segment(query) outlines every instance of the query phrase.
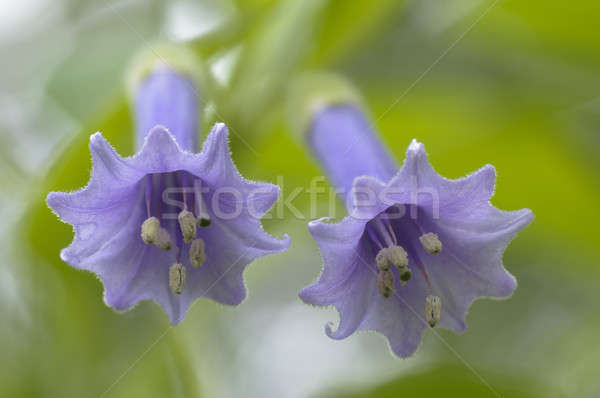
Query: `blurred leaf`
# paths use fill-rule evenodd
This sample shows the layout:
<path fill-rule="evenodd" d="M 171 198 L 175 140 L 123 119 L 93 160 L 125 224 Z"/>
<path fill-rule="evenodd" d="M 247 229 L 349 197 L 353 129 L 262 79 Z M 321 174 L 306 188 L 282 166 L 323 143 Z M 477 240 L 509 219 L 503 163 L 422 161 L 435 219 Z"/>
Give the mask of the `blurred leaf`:
<path fill-rule="evenodd" d="M 336 395 L 340 398 L 395 397 L 403 396 L 412 397 L 434 397 L 438 396 L 449 397 L 458 397 L 462 398 L 473 397 L 481 398 L 486 397 L 522 398 L 543 397 L 528 391 L 527 380 L 509 379 L 498 376 L 486 381 L 492 385 L 493 391 L 487 387 L 474 375 L 465 368 L 441 365 L 425 372 L 407 376 L 370 390 L 354 393 Z M 498 384 L 506 387 L 499 389 Z"/>
<path fill-rule="evenodd" d="M 264 110 L 280 93 L 293 70 L 297 67 L 299 62 L 306 54 L 313 36 L 313 28 L 319 19 L 323 9 L 324 2 L 320 0 L 290 1 L 286 0 L 281 2 L 258 24 L 260 28 L 247 39 L 224 105 L 224 113 L 227 118 L 228 123 L 246 128 L 256 121 L 261 121 Z"/>
<path fill-rule="evenodd" d="M 315 44 L 315 48 L 311 51 L 308 63 L 311 67 L 321 68 L 325 65 L 333 64 L 347 53 L 359 49 L 387 28 L 389 24 L 397 24 L 407 3 L 405 0 L 382 0 L 367 2 L 350 2 L 342 0 L 334 0 L 328 2 L 323 16 L 320 22 L 320 30 Z"/>

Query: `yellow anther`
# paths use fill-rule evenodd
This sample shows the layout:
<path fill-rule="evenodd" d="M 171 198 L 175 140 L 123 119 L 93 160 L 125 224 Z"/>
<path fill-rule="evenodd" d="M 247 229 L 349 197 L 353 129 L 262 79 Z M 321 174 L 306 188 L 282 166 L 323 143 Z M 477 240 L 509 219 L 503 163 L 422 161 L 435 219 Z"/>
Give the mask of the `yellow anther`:
<path fill-rule="evenodd" d="M 423 247 L 428 253 L 436 255 L 442 251 L 442 244 L 436 233 L 430 233 L 423 234 L 419 239 Z"/>
<path fill-rule="evenodd" d="M 394 276 L 391 270 L 381 270 L 378 274 L 377 281 L 378 289 L 380 293 L 383 297 L 388 298 L 392 296 L 395 290 L 394 287 Z"/>
<path fill-rule="evenodd" d="M 158 233 L 160 228 L 160 221 L 155 217 L 149 217 L 142 223 L 141 230 L 141 236 L 143 241 L 147 244 L 154 244 L 158 237 Z"/>
<path fill-rule="evenodd" d="M 167 251 L 171 249 L 173 245 L 171 237 L 167 230 L 163 228 L 160 228 L 157 235 L 157 238 L 154 243 L 156 247 L 160 249 L 165 250 Z"/>
<path fill-rule="evenodd" d="M 186 244 L 193 240 L 196 236 L 196 220 L 193 214 L 186 210 L 184 210 L 179 213 L 178 218 L 179 223 L 182 235 Z"/>

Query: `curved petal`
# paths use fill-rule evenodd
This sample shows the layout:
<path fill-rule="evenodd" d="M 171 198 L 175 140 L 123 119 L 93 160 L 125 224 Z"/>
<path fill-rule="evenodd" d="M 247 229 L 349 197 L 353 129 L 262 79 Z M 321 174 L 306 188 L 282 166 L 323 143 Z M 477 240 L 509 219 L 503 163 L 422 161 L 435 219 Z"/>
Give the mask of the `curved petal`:
<path fill-rule="evenodd" d="M 371 303 L 365 317 L 359 326 L 359 330 L 372 330 L 381 333 L 388 339 L 390 347 L 395 354 L 401 357 L 411 356 L 417 349 L 421 341 L 422 332 L 427 326 L 424 316 L 424 308 L 428 290 L 423 275 L 414 269 L 413 276 L 405 286 L 400 286 L 398 272 L 394 269 L 396 285 L 394 295 L 388 298 L 383 297 L 376 288 L 369 299 Z"/>
<path fill-rule="evenodd" d="M 52 192 L 47 196 L 47 204 L 65 221 L 72 224 L 79 223 L 79 217 L 84 217 L 94 214 L 99 214 L 106 210 L 119 205 L 131 199 L 132 186 L 146 174 L 142 171 L 138 170 L 130 164 L 129 159 L 120 157 L 100 133 L 95 133 L 90 138 L 90 149 L 92 156 L 92 170 L 90 180 L 87 186 L 82 189 L 70 193 Z"/>
<path fill-rule="evenodd" d="M 140 186 L 139 181 L 144 174 L 130 165 L 127 159 L 122 159 L 98 132 L 90 137 L 90 148 L 92 155 L 93 165 L 90 181 L 85 188 L 71 193 L 57 192 L 49 193 L 46 200 L 49 207 L 64 221 L 73 225 L 75 233 L 74 239 L 70 246 L 61 252 L 61 258 L 74 266 L 79 267 L 81 260 L 97 251 L 121 229 L 124 220 L 129 219 L 133 208 L 139 205 Z"/>
<path fill-rule="evenodd" d="M 326 223 L 324 219 L 311 222 L 308 227 L 319 246 L 324 260 L 323 271 L 318 281 L 303 289 L 299 295 L 304 302 L 315 305 L 326 306 L 331 305 L 335 306 L 340 316 L 340 324 L 334 332 L 330 324 L 326 325 L 326 334 L 335 339 L 342 339 L 353 333 L 359 326 L 368 308 L 371 293 L 376 287 L 376 280 L 373 270 L 361 265 L 359 258 L 372 256 L 370 249 L 361 238 L 364 230 L 364 224 L 349 217 L 338 223 Z"/>
<path fill-rule="evenodd" d="M 323 269 L 318 281 L 302 290 L 299 296 L 304 300 L 316 305 L 330 305 L 318 303 L 326 301 L 328 292 L 349 278 L 357 264 L 356 253 L 359 248 L 359 243 L 364 231 L 364 224 L 346 216 L 340 223 L 330 223 L 324 218 L 309 222 L 309 230 L 319 247 L 324 260 Z"/>
<path fill-rule="evenodd" d="M 340 323 L 336 330 L 332 330 L 331 324 L 326 324 L 326 332 L 329 337 L 336 339 L 344 339 L 357 330 L 371 330 L 379 332 L 387 337 L 394 352 L 398 355 L 404 357 L 411 355 L 419 345 L 421 334 L 426 325 L 422 316 L 427 290 L 423 277 L 419 274 L 415 275 L 407 286 L 400 286 L 399 277 L 395 269 L 396 295 L 386 299 L 379 293 L 376 283 L 377 271 L 373 260 L 374 254 L 372 248 L 363 234 L 364 230 L 363 224 L 348 217 L 339 223 L 330 224 L 320 220 L 311 222 L 309 227 L 321 250 L 324 260 L 323 271 L 318 281 L 300 291 L 300 298 L 307 303 L 322 306 L 334 305 L 340 316 Z"/>
<path fill-rule="evenodd" d="M 198 236 L 205 242 L 206 263 L 197 269 L 189 266 L 189 253 L 185 252 L 183 260 L 188 269 L 186 287 L 182 295 L 186 307 L 194 300 L 199 297 L 206 297 L 226 305 L 236 305 L 242 302 L 246 296 L 246 291 L 243 280 L 243 272 L 248 264 L 260 257 L 281 252 L 289 247 L 290 241 L 288 236 L 284 235 L 283 239 L 274 238 L 262 230 L 259 223 L 252 228 L 247 225 L 215 219 L 208 228 L 198 230 Z"/>
<path fill-rule="evenodd" d="M 106 243 L 113 239 L 116 233 L 123 228 L 123 221 L 132 219 L 132 215 L 141 204 L 139 197 L 141 188 L 140 184 L 135 184 L 119 197 L 119 193 L 113 192 L 114 200 L 102 208 L 79 207 L 83 205 L 73 194 L 61 193 L 52 193 L 48 195 L 47 200 L 48 205 L 65 221 L 73 225 L 75 233 L 72 243 L 61 252 L 61 258 L 75 267 L 79 267 L 82 260 L 99 250 L 104 250 Z M 134 238 L 139 239 L 139 231 L 140 221 Z M 106 191 L 111 191 L 109 186 Z"/>
<path fill-rule="evenodd" d="M 472 219 L 459 225 L 451 220 L 421 220 L 425 228 L 436 232 L 443 244 L 442 252 L 436 256 L 426 253 L 415 238 L 413 245 L 419 251 L 418 255 L 429 271 L 432 286 L 442 300 L 442 314 L 440 325 L 460 333 L 466 329 L 465 318 L 469 307 L 474 300 L 481 297 L 505 298 L 511 296 L 516 286 L 516 279 L 506 271 L 502 263 L 502 255 L 508 245 L 518 232 L 532 221 L 534 215 L 527 209 L 511 212 L 503 212 L 489 205 L 479 208 L 481 219 Z"/>

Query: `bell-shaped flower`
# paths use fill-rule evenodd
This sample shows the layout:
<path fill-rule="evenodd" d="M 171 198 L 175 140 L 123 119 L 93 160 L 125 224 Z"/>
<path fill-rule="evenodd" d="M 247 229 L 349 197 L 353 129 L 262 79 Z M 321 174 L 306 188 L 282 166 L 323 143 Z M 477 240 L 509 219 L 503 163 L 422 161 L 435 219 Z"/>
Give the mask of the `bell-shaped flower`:
<path fill-rule="evenodd" d="M 534 217 L 530 210 L 500 211 L 491 204 L 496 175 L 493 167 L 488 165 L 463 178 L 452 180 L 440 176 L 430 165 L 423 145 L 415 140 L 409 145 L 404 163 L 399 170 L 377 138 L 357 103 L 318 102 L 322 106 L 313 110 L 306 138 L 313 153 L 347 201 L 349 215 L 340 222 L 335 223 L 323 218 L 309 223 L 309 229 L 320 248 L 324 261 L 322 274 L 317 281 L 300 292 L 301 299 L 307 303 L 320 306 L 334 306 L 340 314 L 340 321 L 335 331 L 329 323 L 326 327 L 327 335 L 335 339 L 344 339 L 359 330 L 375 330 L 386 336 L 394 353 L 404 358 L 415 353 L 425 327 L 441 326 L 460 333 L 466 329 L 465 317 L 472 302 L 479 297 L 509 298 L 516 287 L 516 279 L 503 268 L 502 255 L 508 244 Z"/>
<path fill-rule="evenodd" d="M 277 239 L 266 233 L 261 227 L 260 218 L 276 201 L 280 189 L 275 185 L 248 181 L 240 175 L 230 156 L 227 127 L 221 123 L 216 124 L 206 139 L 200 153 L 196 153 L 199 104 L 195 82 L 190 75 L 157 61 L 141 79 L 134 95 L 137 132 L 138 151 L 133 157 L 121 157 L 98 132 L 90 137 L 90 147 L 93 163 L 90 180 L 86 188 L 73 192 L 51 192 L 47 198 L 47 203 L 63 221 L 73 225 L 75 236 L 73 242 L 61 252 L 61 258 L 75 268 L 91 271 L 99 276 L 104 286 L 104 299 L 107 305 L 117 310 L 127 310 L 142 300 L 153 300 L 162 306 L 173 324 L 181 322 L 192 302 L 199 297 L 206 297 L 223 304 L 237 305 L 246 297 L 246 291 L 242 274 L 247 265 L 257 258 L 285 250 L 289 245 L 289 238 Z"/>

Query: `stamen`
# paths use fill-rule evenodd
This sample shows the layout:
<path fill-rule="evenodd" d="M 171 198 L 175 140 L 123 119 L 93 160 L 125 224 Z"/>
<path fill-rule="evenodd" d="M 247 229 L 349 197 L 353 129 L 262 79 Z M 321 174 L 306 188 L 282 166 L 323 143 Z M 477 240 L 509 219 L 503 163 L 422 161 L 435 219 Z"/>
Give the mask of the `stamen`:
<path fill-rule="evenodd" d="M 204 241 L 201 239 L 194 239 L 191 243 L 189 253 L 190 261 L 192 265 L 196 268 L 202 266 L 206 259 Z"/>
<path fill-rule="evenodd" d="M 383 247 L 377 254 L 375 260 L 376 258 L 376 263 L 379 270 L 384 271 L 390 270 L 389 269 L 392 264 L 390 260 L 389 249 L 388 247 Z"/>
<path fill-rule="evenodd" d="M 206 206 L 202 197 L 201 181 L 197 179 L 194 182 L 194 192 L 196 209 L 197 219 L 198 226 L 203 227 L 207 227 L 211 224 L 211 220 L 206 208 Z"/>
<path fill-rule="evenodd" d="M 150 192 L 150 196 L 154 204 L 154 211 L 155 216 L 160 219 L 162 218 L 162 211 L 163 201 L 161 197 L 161 193 L 162 191 L 161 187 L 163 182 L 163 175 L 159 173 L 151 174 L 151 181 L 152 179 L 151 187 L 157 187 L 154 192 Z"/>
<path fill-rule="evenodd" d="M 181 294 L 185 286 L 186 278 L 186 270 L 184 266 L 180 263 L 174 263 L 169 270 L 169 286 L 171 290 L 174 294 Z"/>
<path fill-rule="evenodd" d="M 442 249 L 442 244 L 438 237 L 435 233 L 430 232 L 422 235 L 419 239 L 423 247 L 427 252 L 431 254 L 436 255 L 440 253 Z"/>
<path fill-rule="evenodd" d="M 388 218 L 388 214 L 386 213 L 384 218 L 383 216 L 381 217 L 384 222 L 384 223 L 391 235 L 393 239 L 395 245 L 398 245 L 398 241 L 395 233 L 392 227 L 391 223 Z"/>
<path fill-rule="evenodd" d="M 391 270 L 381 270 L 378 274 L 377 281 L 378 289 L 380 293 L 383 297 L 388 298 L 392 296 L 394 292 L 394 276 Z"/>
<path fill-rule="evenodd" d="M 376 254 L 376 263 L 379 270 L 386 271 L 393 265 L 396 266 L 399 272 L 402 285 L 403 285 L 410 279 L 412 274 L 410 269 L 408 267 L 408 254 L 401 246 L 393 245 L 392 246 L 383 248 Z"/>
<path fill-rule="evenodd" d="M 171 237 L 167 230 L 161 227 L 158 231 L 157 238 L 154 243 L 157 248 L 167 251 L 171 249 L 173 245 Z"/>
<path fill-rule="evenodd" d="M 396 245 L 393 245 L 389 247 L 388 253 L 390 261 L 399 269 L 408 267 L 408 255 L 404 248 Z"/>
<path fill-rule="evenodd" d="M 439 322 L 441 314 L 441 299 L 437 296 L 430 295 L 426 298 L 425 309 L 425 314 L 427 323 L 432 327 L 433 327 Z"/>
<path fill-rule="evenodd" d="M 196 220 L 193 214 L 186 210 L 184 210 L 179 213 L 178 218 L 179 223 L 182 235 L 186 244 L 193 240 L 196 236 Z"/>
<path fill-rule="evenodd" d="M 421 264 L 417 258 L 417 264 L 416 262 L 417 267 L 421 272 L 425 280 L 428 290 L 431 293 L 433 291 L 430 280 L 428 274 L 425 269 L 425 268 L 422 263 Z"/>
<path fill-rule="evenodd" d="M 184 210 L 188 208 L 187 203 L 187 193 L 185 188 L 187 188 L 187 177 L 186 172 L 180 170 L 177 174 L 180 180 L 180 186 L 184 188 L 182 194 L 184 206 Z"/>
<path fill-rule="evenodd" d="M 403 287 L 412 277 L 412 272 L 409 268 L 405 268 L 405 269 L 400 271 L 400 282 Z"/>
<path fill-rule="evenodd" d="M 149 217 L 142 223 L 141 228 L 141 237 L 143 241 L 147 244 L 153 244 L 157 241 L 160 228 L 160 221 L 155 217 Z"/>
<path fill-rule="evenodd" d="M 383 247 L 383 246 L 375 234 L 372 230 L 372 228 L 367 227 L 366 229 L 369 236 L 374 243 L 378 245 L 381 250 Z"/>
<path fill-rule="evenodd" d="M 382 237 L 383 237 L 385 243 L 389 246 L 393 245 L 394 243 L 387 229 L 385 228 L 381 219 L 379 216 L 373 220 L 373 224 L 375 225 L 377 230 Z"/>
<path fill-rule="evenodd" d="M 145 200 L 147 213 L 147 217 L 150 218 L 151 212 L 151 200 L 152 190 L 151 192 L 152 184 L 152 179 L 151 175 L 146 175 L 145 180 Z"/>

